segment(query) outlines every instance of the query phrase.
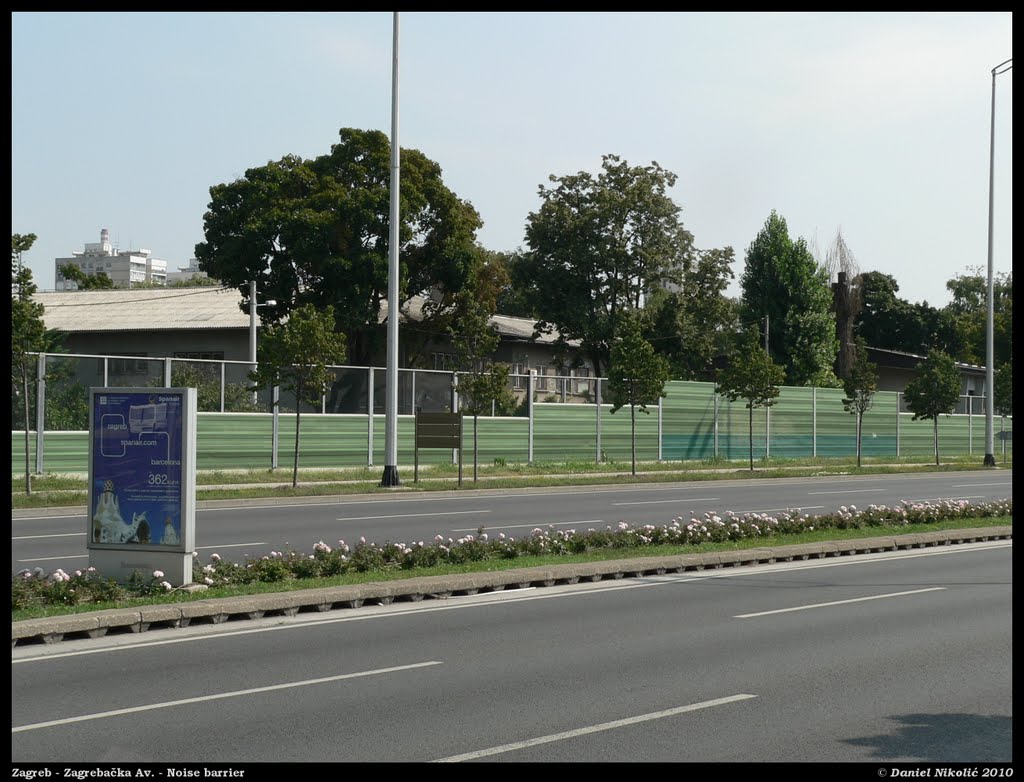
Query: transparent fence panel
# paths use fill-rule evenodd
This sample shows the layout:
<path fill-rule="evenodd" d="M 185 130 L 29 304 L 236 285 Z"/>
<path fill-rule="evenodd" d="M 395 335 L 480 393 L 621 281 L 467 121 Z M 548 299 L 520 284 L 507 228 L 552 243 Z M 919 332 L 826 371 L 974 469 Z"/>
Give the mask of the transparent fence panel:
<path fill-rule="evenodd" d="M 447 372 L 427 371 L 415 371 L 415 412 L 451 412 L 453 374 Z"/>
<path fill-rule="evenodd" d="M 331 413 L 368 413 L 369 368 L 352 367 L 332 367 L 336 378 L 331 384 L 327 393 L 326 412 Z"/>
<path fill-rule="evenodd" d="M 88 429 L 89 387 L 103 385 L 103 358 L 89 357 L 46 355 L 45 429 L 57 431 L 82 431 Z"/>
<path fill-rule="evenodd" d="M 163 385 L 164 375 L 164 359 L 160 358 L 130 357 L 107 357 L 107 387 L 159 387 Z"/>
<path fill-rule="evenodd" d="M 255 403 L 252 388 L 252 383 L 249 379 L 249 374 L 252 370 L 252 365 L 244 362 L 224 362 L 225 402 L 225 412 L 270 412 L 271 392 L 267 388 L 258 389 L 255 396 Z"/>
<path fill-rule="evenodd" d="M 171 372 L 171 387 L 197 388 L 197 412 L 221 412 L 222 397 L 221 362 L 213 361 L 174 359 L 172 363 Z"/>

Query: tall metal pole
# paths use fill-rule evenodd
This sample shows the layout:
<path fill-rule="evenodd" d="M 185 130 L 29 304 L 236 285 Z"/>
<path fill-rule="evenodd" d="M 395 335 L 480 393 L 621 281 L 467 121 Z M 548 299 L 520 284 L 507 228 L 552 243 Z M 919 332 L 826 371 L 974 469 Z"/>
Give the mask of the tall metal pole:
<path fill-rule="evenodd" d="M 249 281 L 249 313 L 250 317 L 249 330 L 249 360 L 252 365 L 252 371 L 255 372 L 257 368 L 257 333 L 256 316 L 257 312 L 256 299 L 256 281 L 255 278 Z M 256 404 L 258 391 L 253 390 L 253 403 Z"/>
<path fill-rule="evenodd" d="M 994 303 L 993 272 L 993 233 L 994 211 L 994 155 L 996 76 L 1012 68 L 1012 57 L 994 67 L 992 71 L 991 125 L 990 136 L 990 173 L 989 196 L 988 233 L 987 306 L 986 361 L 985 440 L 984 466 L 996 466 L 994 455 L 993 410 L 995 401 L 994 384 Z"/>
<path fill-rule="evenodd" d="M 388 286 L 385 427 L 385 466 L 380 485 L 386 487 L 398 486 L 400 482 L 397 467 L 398 347 L 398 287 L 399 265 L 398 261 L 399 227 L 399 172 L 398 94 L 399 88 L 399 12 L 393 12 L 393 61 L 390 206 L 389 229 L 389 263 Z"/>

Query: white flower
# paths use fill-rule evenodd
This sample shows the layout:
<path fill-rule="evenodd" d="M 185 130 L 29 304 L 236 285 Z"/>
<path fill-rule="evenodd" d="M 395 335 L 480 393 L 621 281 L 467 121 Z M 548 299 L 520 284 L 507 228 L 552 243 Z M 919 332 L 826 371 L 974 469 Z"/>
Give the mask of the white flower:
<path fill-rule="evenodd" d="M 153 577 L 158 579 L 164 577 L 164 573 L 162 571 L 158 570 L 154 570 L 153 575 Z"/>
<path fill-rule="evenodd" d="M 164 581 L 159 584 L 166 590 L 170 591 L 169 590 L 173 589 L 172 585 L 168 582 Z"/>
<path fill-rule="evenodd" d="M 204 583 L 208 585 L 213 585 L 214 581 L 209 577 L 205 577 L 204 579 Z"/>

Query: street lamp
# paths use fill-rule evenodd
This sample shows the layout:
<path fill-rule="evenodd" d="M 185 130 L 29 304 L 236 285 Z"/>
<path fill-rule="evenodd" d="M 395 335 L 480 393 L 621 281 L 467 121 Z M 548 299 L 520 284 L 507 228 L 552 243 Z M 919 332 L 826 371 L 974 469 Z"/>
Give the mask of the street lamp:
<path fill-rule="evenodd" d="M 994 152 L 996 76 L 1012 69 L 1012 57 L 994 67 L 992 71 L 991 127 L 990 136 L 990 171 L 988 233 L 987 313 L 986 356 L 986 400 L 985 449 L 984 466 L 995 467 L 993 427 L 993 410 L 995 401 L 994 384 L 994 303 L 993 274 L 993 213 L 994 191 Z"/>
<path fill-rule="evenodd" d="M 249 358 L 254 373 L 257 368 L 257 311 L 258 307 L 272 306 L 276 305 L 276 300 L 269 300 L 262 304 L 258 304 L 256 300 L 256 281 L 254 279 L 249 281 L 249 312 L 250 316 L 249 335 Z M 253 390 L 253 403 L 256 404 L 257 400 L 257 391 Z"/>

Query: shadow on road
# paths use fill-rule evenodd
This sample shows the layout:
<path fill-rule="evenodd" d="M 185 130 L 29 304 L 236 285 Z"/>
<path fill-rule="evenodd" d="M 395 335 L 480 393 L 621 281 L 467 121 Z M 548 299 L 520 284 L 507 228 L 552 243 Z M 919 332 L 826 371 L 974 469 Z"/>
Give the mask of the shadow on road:
<path fill-rule="evenodd" d="M 849 744 L 873 749 L 873 755 L 880 760 L 900 761 L 955 762 L 1012 761 L 1012 717 L 969 714 L 908 714 L 891 717 L 900 726 L 892 733 L 844 740 Z"/>

